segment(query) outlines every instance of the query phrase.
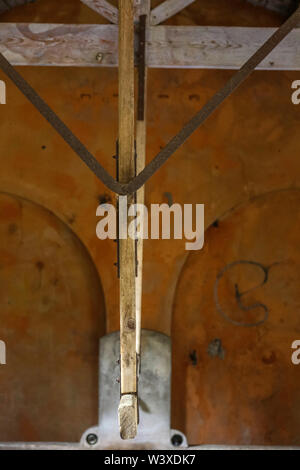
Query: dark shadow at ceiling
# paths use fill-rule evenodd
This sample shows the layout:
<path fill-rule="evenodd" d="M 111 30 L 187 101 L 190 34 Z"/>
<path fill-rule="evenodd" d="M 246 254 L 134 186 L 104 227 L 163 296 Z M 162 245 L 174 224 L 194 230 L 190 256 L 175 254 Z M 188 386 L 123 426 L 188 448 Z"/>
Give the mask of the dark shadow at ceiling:
<path fill-rule="evenodd" d="M 292 13 L 297 7 L 299 4 L 299 0 L 246 0 L 247 2 L 257 6 L 260 6 L 276 12 L 280 13 L 284 15 L 288 15 Z"/>
<path fill-rule="evenodd" d="M 36 0 L 0 0 L 0 13 L 3 13 L 8 11 L 14 7 L 16 6 L 20 6 L 25 4 L 34 2 Z"/>

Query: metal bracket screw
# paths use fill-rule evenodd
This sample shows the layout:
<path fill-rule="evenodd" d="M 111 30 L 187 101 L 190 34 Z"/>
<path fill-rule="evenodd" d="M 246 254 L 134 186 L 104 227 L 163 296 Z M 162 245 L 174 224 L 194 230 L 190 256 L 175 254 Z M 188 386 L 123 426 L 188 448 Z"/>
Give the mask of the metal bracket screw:
<path fill-rule="evenodd" d="M 91 446 L 93 446 L 97 444 L 98 440 L 98 436 L 95 434 L 88 434 L 86 438 L 87 443 Z"/>
<path fill-rule="evenodd" d="M 179 434 L 174 434 L 171 439 L 171 441 L 172 445 L 176 447 L 180 447 L 183 442 L 183 439 L 181 435 Z"/>

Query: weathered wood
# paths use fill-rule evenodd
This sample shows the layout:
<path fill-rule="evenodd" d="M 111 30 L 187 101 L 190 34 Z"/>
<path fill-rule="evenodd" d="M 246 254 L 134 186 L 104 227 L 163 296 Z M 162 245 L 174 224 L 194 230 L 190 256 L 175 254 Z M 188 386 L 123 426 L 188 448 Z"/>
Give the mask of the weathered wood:
<path fill-rule="evenodd" d="M 117 24 L 118 22 L 118 9 L 105 0 L 81 0 L 82 2 L 108 20 L 112 23 Z"/>
<path fill-rule="evenodd" d="M 129 395 L 122 395 L 119 406 L 119 419 L 120 435 L 122 439 L 132 439 L 136 437 L 137 431 L 137 423 L 138 419 L 137 412 L 137 395 L 127 394 Z"/>
<path fill-rule="evenodd" d="M 138 237 L 137 246 L 137 257 L 138 265 L 136 281 L 136 326 L 137 330 L 136 341 L 136 352 L 140 358 L 141 349 L 141 331 L 142 309 L 142 294 L 143 272 L 143 239 Z M 136 127 L 136 138 L 137 160 L 137 173 L 139 173 L 145 168 L 146 158 L 146 120 L 138 120 Z M 137 192 L 137 204 L 144 205 L 145 199 L 145 186 L 142 186 Z M 141 218 L 140 227 L 140 232 L 143 233 L 144 225 L 144 214 L 142 209 L 139 214 Z"/>
<path fill-rule="evenodd" d="M 139 102 L 137 115 L 136 134 L 137 166 L 136 164 L 137 174 L 141 172 L 145 168 L 146 160 L 146 121 L 147 99 L 147 70 L 146 63 L 147 53 L 146 42 L 144 47 L 140 42 L 139 59 L 140 63 L 138 68 L 139 72 L 139 91 L 138 102 Z M 137 328 L 136 343 L 136 351 L 139 358 L 140 358 L 141 348 L 141 330 L 142 308 L 142 294 L 143 272 L 143 239 L 141 236 L 137 242 L 137 259 L 138 263 L 136 283 L 136 324 Z M 145 25 L 144 38 L 140 33 L 140 41 L 145 39 L 147 33 L 147 29 L 149 25 L 150 10 L 151 4 L 150 0 L 141 0 L 139 15 L 145 15 Z M 144 207 L 145 197 L 145 186 L 142 186 L 137 192 L 137 204 L 139 204 L 141 208 Z M 140 227 L 140 233 L 143 233 L 144 223 L 144 213 L 140 213 L 141 220 Z M 143 65 L 143 59 L 145 62 Z"/>
<path fill-rule="evenodd" d="M 165 1 L 152 10 L 150 18 L 150 25 L 157 25 L 163 22 L 169 18 L 175 15 L 196 0 L 165 0 Z"/>
<path fill-rule="evenodd" d="M 24 24 L 0 23 L 0 50 L 13 65 L 46 66 L 118 66 L 118 25 L 70 25 L 48 24 Z M 197 68 L 238 69 L 263 43 L 274 32 L 275 28 L 218 27 L 182 26 L 156 26 L 149 28 L 147 46 L 147 66 L 159 68 Z M 300 28 L 291 32 L 257 68 L 261 70 L 300 70 L 300 56 L 298 51 L 300 42 Z"/>
<path fill-rule="evenodd" d="M 135 175 L 134 140 L 134 73 L 133 50 L 133 14 L 132 1 L 124 0 L 120 0 L 120 29 L 119 48 L 120 52 L 119 67 L 119 181 L 122 183 L 128 183 Z M 121 329 L 121 392 L 125 394 L 135 392 L 136 390 L 136 376 L 135 339 L 136 329 L 135 318 L 135 242 L 128 235 L 127 238 L 120 240 L 120 275 Z M 134 202 L 132 196 L 128 198 L 128 205 Z M 131 346 L 134 342 L 134 348 Z"/>
<path fill-rule="evenodd" d="M 151 28 L 149 36 L 148 67 L 201 68 L 232 69 L 239 69 L 277 29 L 275 28 L 218 27 L 155 26 Z M 269 55 L 257 68 L 261 70 L 300 70 L 300 63 L 299 47 L 300 41 L 300 28 L 291 32 Z"/>
<path fill-rule="evenodd" d="M 52 24 L 30 24 L 22 23 L 18 24 L 6 23 L 0 23 L 0 51 L 12 65 L 47 66 L 117 66 L 118 58 L 118 26 L 112 25 L 74 25 Z M 98 53 L 103 54 L 100 61 Z"/>
<path fill-rule="evenodd" d="M 122 438 L 134 438 L 137 426 L 137 397 L 132 397 L 137 391 L 136 335 L 136 303 L 135 280 L 136 273 L 135 240 L 125 234 L 126 238 L 119 240 L 120 258 L 120 356 L 121 378 L 121 393 L 122 397 L 119 410 L 120 433 Z M 120 0 L 119 5 L 119 113 L 119 179 L 121 183 L 128 183 L 135 175 L 134 136 L 135 123 L 134 102 L 134 12 L 132 0 Z M 127 197 L 128 206 L 134 203 L 134 194 Z M 122 224 L 120 224 L 120 233 L 124 232 Z M 123 208 L 120 202 L 119 211 Z M 127 215 L 125 222 L 129 222 Z"/>

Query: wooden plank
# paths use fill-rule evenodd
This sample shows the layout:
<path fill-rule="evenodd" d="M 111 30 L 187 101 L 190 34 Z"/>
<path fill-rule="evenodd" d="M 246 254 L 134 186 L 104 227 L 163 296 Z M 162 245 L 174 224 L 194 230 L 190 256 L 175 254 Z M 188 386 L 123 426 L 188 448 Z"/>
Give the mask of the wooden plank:
<path fill-rule="evenodd" d="M 148 61 L 148 67 L 198 68 L 239 69 L 278 28 L 216 27 L 157 26 L 150 29 Z M 299 70 L 300 64 L 299 46 L 300 42 L 300 28 L 291 32 L 269 55 L 256 69 L 263 70 Z"/>
<path fill-rule="evenodd" d="M 118 65 L 118 25 L 71 25 L 49 24 L 26 24 L 0 23 L 0 50 L 13 65 L 46 66 L 102 66 L 106 67 Z M 149 28 L 147 46 L 147 66 L 151 68 L 203 68 L 226 69 L 239 69 L 242 65 L 263 43 L 274 32 L 275 28 L 218 27 L 182 26 L 156 26 Z M 300 70 L 300 55 L 298 51 L 300 42 L 300 29 L 298 28 L 290 33 L 258 67 L 259 70 Z"/>
<path fill-rule="evenodd" d="M 117 24 L 118 22 L 118 9 L 105 0 L 81 0 L 82 4 L 83 3 L 95 11 L 108 20 L 112 23 Z"/>
<path fill-rule="evenodd" d="M 157 25 L 163 22 L 169 18 L 175 15 L 196 0 L 165 0 L 165 1 L 152 10 L 150 20 L 150 25 Z"/>
<path fill-rule="evenodd" d="M 136 435 L 136 425 L 138 417 L 137 414 L 137 396 L 128 394 L 121 396 L 119 408 L 119 417 L 120 431 L 120 435 L 122 439 L 134 439 Z"/>
<path fill-rule="evenodd" d="M 132 395 L 136 395 L 137 391 L 136 333 L 136 303 L 135 280 L 136 273 L 135 240 L 129 237 L 126 230 L 125 238 L 119 240 L 120 259 L 120 356 L 121 378 L 121 400 L 119 408 L 119 414 L 120 434 L 123 439 L 130 439 L 136 436 L 137 429 L 137 397 L 133 399 Z M 135 125 L 134 94 L 134 12 L 132 0 L 120 0 L 119 5 L 119 127 L 119 182 L 128 183 L 135 175 L 134 135 Z M 133 194 L 127 197 L 127 208 L 135 202 Z M 119 200 L 119 211 L 123 210 L 121 200 Z M 124 225 L 120 222 L 120 234 Z M 130 222 L 126 214 L 126 223 Z"/>
<path fill-rule="evenodd" d="M 0 51 L 12 65 L 51 66 L 117 66 L 118 60 L 118 26 L 112 25 L 74 25 L 52 24 L 0 23 Z M 99 54 L 102 54 L 100 61 Z"/>
<path fill-rule="evenodd" d="M 139 58 L 141 62 L 138 67 L 139 92 L 138 101 L 139 102 L 137 116 L 136 133 L 137 166 L 136 164 L 137 174 L 141 172 L 145 167 L 146 161 L 146 128 L 147 92 L 147 80 L 148 76 L 146 64 L 147 54 L 146 42 L 144 47 L 140 43 Z M 143 238 L 139 238 L 137 242 L 137 258 L 138 264 L 136 282 L 136 325 L 137 329 L 136 342 L 136 351 L 139 359 L 140 359 L 141 349 L 141 331 L 142 309 L 142 294 L 143 272 Z M 145 25 L 144 38 L 140 36 L 140 40 L 147 37 L 147 30 L 149 26 L 151 1 L 149 0 L 141 0 L 139 15 L 145 15 Z M 137 192 L 137 203 L 144 207 L 145 199 L 145 186 L 142 186 Z M 140 231 L 142 234 L 144 225 L 144 214 L 140 213 L 141 219 Z M 145 62 L 143 65 L 143 59 Z"/>
<path fill-rule="evenodd" d="M 136 351 L 139 358 L 141 353 L 141 331 L 142 309 L 142 294 L 143 272 L 143 239 L 139 238 L 137 242 L 137 253 L 138 267 L 136 281 L 136 326 L 137 330 L 136 341 Z M 146 158 L 146 120 L 140 121 L 138 119 L 136 129 L 136 144 L 138 161 L 137 159 L 137 173 L 139 173 L 145 168 Z M 142 186 L 137 192 L 137 204 L 144 204 L 145 200 L 145 186 Z M 144 225 L 143 220 L 144 214 L 140 212 L 141 221 L 140 230 L 142 233 Z"/>

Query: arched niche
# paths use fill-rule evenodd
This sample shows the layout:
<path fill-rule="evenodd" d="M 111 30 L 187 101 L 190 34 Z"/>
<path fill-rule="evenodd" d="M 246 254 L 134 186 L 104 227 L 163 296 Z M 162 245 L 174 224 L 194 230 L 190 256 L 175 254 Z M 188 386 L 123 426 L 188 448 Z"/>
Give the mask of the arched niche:
<path fill-rule="evenodd" d="M 300 368 L 291 362 L 293 340 L 300 339 L 300 212 L 300 190 L 284 190 L 263 195 L 236 209 L 229 212 L 206 230 L 204 250 L 197 252 L 191 252 L 179 280 L 173 312 L 172 331 L 173 356 L 172 375 L 172 426 L 185 432 L 190 444 L 224 444 L 299 445 L 300 405 L 299 396 Z"/>
<path fill-rule="evenodd" d="M 105 304 L 100 279 L 87 250 L 73 232 L 52 213 L 37 204 L 13 195 L 0 193 L 0 339 L 6 343 L 6 365 L 0 365 L 0 441 L 78 441 L 85 430 L 98 422 L 98 347 L 99 337 L 105 334 Z"/>

